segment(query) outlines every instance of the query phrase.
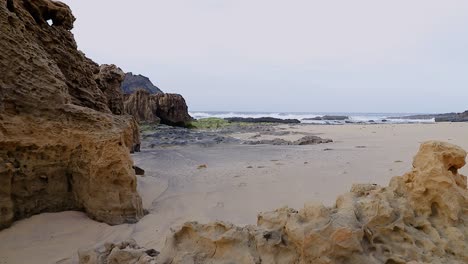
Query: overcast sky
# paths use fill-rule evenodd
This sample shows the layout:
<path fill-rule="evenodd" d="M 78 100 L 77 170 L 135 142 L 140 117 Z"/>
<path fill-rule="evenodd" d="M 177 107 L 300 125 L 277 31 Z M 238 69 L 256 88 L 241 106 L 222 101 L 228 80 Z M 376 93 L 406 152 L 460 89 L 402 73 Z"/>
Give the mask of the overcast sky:
<path fill-rule="evenodd" d="M 192 110 L 348 112 L 435 112 L 462 111 L 468 109 L 468 0 L 394 0 L 390 1 L 364 0 L 174 0 L 63 0 L 71 6 L 77 19 L 73 30 L 80 49 L 98 63 L 115 63 L 124 70 L 148 76 L 163 91 L 183 94 Z"/>

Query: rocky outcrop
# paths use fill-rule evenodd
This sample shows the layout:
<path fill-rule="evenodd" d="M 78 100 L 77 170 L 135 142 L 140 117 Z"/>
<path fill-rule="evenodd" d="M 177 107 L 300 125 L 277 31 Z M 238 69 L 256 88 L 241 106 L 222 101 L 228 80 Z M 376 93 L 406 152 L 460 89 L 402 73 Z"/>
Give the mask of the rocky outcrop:
<path fill-rule="evenodd" d="M 348 120 L 349 118 L 348 116 L 344 116 L 328 115 L 323 115 L 325 116 L 320 116 L 312 118 L 305 118 L 301 120 L 322 120 L 333 121 L 337 121 Z"/>
<path fill-rule="evenodd" d="M 139 74 L 138 75 L 134 75 L 134 74 L 130 72 L 125 74 L 125 78 L 121 85 L 121 88 L 125 95 L 126 94 L 131 94 L 138 90 L 144 90 L 151 94 L 164 93 L 150 81 L 149 78 Z"/>
<path fill-rule="evenodd" d="M 164 94 L 160 93 L 156 94 L 151 94 L 144 90 L 136 90 L 133 94 L 125 95 L 125 100 L 124 104 L 125 112 L 135 117 L 140 122 L 160 123 L 173 126 L 180 126 L 185 127 L 189 125 L 192 119 L 188 112 L 188 108 L 184 99 L 180 94 Z"/>
<path fill-rule="evenodd" d="M 415 115 L 399 117 L 389 117 L 388 119 L 418 119 L 434 119 L 436 123 L 437 122 L 468 122 L 468 110 L 462 113 L 454 113 L 434 114 L 429 114 Z"/>
<path fill-rule="evenodd" d="M 133 93 L 125 95 L 124 108 L 125 113 L 133 116 L 138 122 L 142 122 L 159 123 L 160 119 L 157 115 L 157 102 L 151 94 L 145 90 L 138 90 Z"/>
<path fill-rule="evenodd" d="M 0 0 L 0 108 L 0 228 L 8 227 L 13 221 L 43 212 L 53 212 L 65 210 L 81 210 L 86 212 L 91 218 L 111 224 L 137 221 L 143 214 L 141 199 L 136 190 L 136 179 L 129 151 L 139 144 L 138 125 L 131 116 L 111 114 L 121 112 L 121 104 L 115 92 L 115 85 L 119 82 L 120 74 L 110 66 L 100 67 L 78 51 L 71 31 L 74 18 L 68 6 L 62 3 L 46 0 Z M 52 21 L 52 25 L 47 24 L 48 19 Z"/>
<path fill-rule="evenodd" d="M 290 208 L 282 208 L 274 211 L 259 214 L 256 226 L 238 227 L 228 223 L 218 222 L 203 225 L 195 222 L 186 223 L 169 237 L 164 248 L 157 257 L 146 256 L 140 263 L 311 263 L 319 264 L 389 263 L 468 263 L 468 225 L 468 201 L 467 178 L 457 172 L 465 165 L 466 151 L 456 146 L 444 142 L 431 141 L 423 143 L 414 159 L 412 171 L 402 176 L 398 176 L 391 179 L 389 186 L 383 187 L 373 184 L 354 184 L 349 193 L 339 196 L 334 207 L 328 208 L 318 204 L 306 204 L 304 208 L 298 211 Z M 91 255 L 81 254 L 81 261 Z M 80 263 L 108 263 L 96 261 Z M 99 252 L 97 256 L 105 256 Z"/>
<path fill-rule="evenodd" d="M 163 124 L 175 126 L 188 126 L 192 118 L 188 113 L 188 108 L 184 98 L 179 94 L 174 94 L 167 93 L 163 94 L 158 94 L 152 95 L 155 101 L 157 106 L 156 110 L 157 116 L 161 119 L 161 123 Z"/>
<path fill-rule="evenodd" d="M 237 122 L 256 123 L 272 123 L 291 124 L 296 124 L 300 123 L 300 121 L 296 119 L 284 119 L 269 117 L 249 118 L 236 117 L 232 117 L 230 118 L 226 118 L 224 119 L 230 122 Z"/>

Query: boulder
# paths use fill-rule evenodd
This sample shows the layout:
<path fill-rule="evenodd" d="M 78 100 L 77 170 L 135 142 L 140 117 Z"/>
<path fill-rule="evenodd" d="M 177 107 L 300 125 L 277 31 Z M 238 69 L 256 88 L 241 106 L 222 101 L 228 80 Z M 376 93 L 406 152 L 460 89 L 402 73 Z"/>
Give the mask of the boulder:
<path fill-rule="evenodd" d="M 161 119 L 161 123 L 164 124 L 174 126 L 180 126 L 184 127 L 189 125 L 192 119 L 188 112 L 188 108 L 184 98 L 179 94 L 173 94 L 167 93 L 163 94 L 159 93 L 151 96 L 156 103 L 156 112 L 157 116 Z"/>
<path fill-rule="evenodd" d="M 308 203 L 299 211 L 285 207 L 269 212 L 260 213 L 257 218 L 257 225 L 240 227 L 220 221 L 203 225 L 196 222 L 187 222 L 177 229 L 167 238 L 165 246 L 157 257 L 146 257 L 141 263 L 300 263 L 330 264 L 335 263 L 357 264 L 366 263 L 468 263 L 468 225 L 468 201 L 467 178 L 458 172 L 465 164 L 466 152 L 457 146 L 437 141 L 430 141 L 422 144 L 413 161 L 413 169 L 402 176 L 397 176 L 391 179 L 389 186 L 383 187 L 373 184 L 354 184 L 350 192 L 338 197 L 333 207 L 326 207 L 320 204 Z M 137 263 L 138 256 L 126 263 Z M 80 263 L 108 263 L 101 261 Z M 106 254 L 97 253 L 97 258 Z"/>
<path fill-rule="evenodd" d="M 139 142 L 138 125 L 131 116 L 117 115 L 122 104 L 115 92 L 115 86 L 120 80 L 119 72 L 107 72 L 107 65 L 101 68 L 78 50 L 71 30 L 75 19 L 68 6 L 62 3 L 48 0 L 0 0 L 0 7 L 0 122 L 0 229 L 9 226 L 13 221 L 44 212 L 54 212 L 66 210 L 80 210 L 86 212 L 93 219 L 111 224 L 135 222 L 143 216 L 141 199 L 136 190 L 136 179 L 129 153 Z M 47 24 L 48 19 L 52 21 L 52 25 Z"/>

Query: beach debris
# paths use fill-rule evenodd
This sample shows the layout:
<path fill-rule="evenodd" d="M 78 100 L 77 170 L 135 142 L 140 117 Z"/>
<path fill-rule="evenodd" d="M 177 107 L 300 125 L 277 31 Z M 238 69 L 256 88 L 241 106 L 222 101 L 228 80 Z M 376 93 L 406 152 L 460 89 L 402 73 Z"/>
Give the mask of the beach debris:
<path fill-rule="evenodd" d="M 207 165 L 205 164 L 200 164 L 202 165 L 198 165 L 197 169 L 206 169 L 207 167 Z"/>
<path fill-rule="evenodd" d="M 359 146 L 355 146 L 355 148 L 366 148 L 366 146 L 360 145 Z"/>

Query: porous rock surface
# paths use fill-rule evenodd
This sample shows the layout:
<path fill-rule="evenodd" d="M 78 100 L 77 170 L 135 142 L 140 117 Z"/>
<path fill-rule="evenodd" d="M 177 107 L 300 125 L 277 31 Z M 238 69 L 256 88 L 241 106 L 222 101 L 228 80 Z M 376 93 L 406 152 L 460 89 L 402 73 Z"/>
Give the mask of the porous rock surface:
<path fill-rule="evenodd" d="M 334 207 L 328 208 L 318 204 L 308 204 L 299 211 L 289 208 L 282 208 L 274 211 L 259 214 L 256 226 L 238 227 L 228 223 L 220 222 L 201 224 L 194 222 L 186 223 L 169 237 L 161 253 L 156 257 L 145 256 L 143 261 L 141 255 L 125 262 L 111 262 L 115 263 L 294 263 L 312 263 L 316 264 L 347 263 L 384 263 L 388 264 L 401 263 L 455 263 L 460 264 L 468 262 L 468 194 L 466 177 L 458 173 L 458 169 L 465 165 L 466 152 L 457 146 L 442 142 L 430 141 L 422 144 L 413 162 L 413 169 L 404 175 L 392 178 L 388 187 L 381 187 L 374 184 L 354 184 L 349 193 L 339 196 Z M 89 259 L 89 254 L 80 254 L 81 263 L 109 263 L 109 259 L 91 262 L 83 262 L 82 259 Z"/>
<path fill-rule="evenodd" d="M 143 214 L 141 199 L 136 190 L 136 179 L 129 153 L 139 143 L 138 126 L 132 117 L 125 115 L 113 115 L 121 112 L 121 103 L 115 91 L 115 85 L 120 81 L 120 74 L 116 67 L 109 66 L 100 67 L 78 51 L 71 30 L 75 19 L 68 6 L 62 3 L 48 0 L 0 0 L 0 211 L 0 229 L 9 226 L 13 221 L 43 212 L 53 212 L 65 210 L 81 210 L 86 212 L 91 218 L 111 224 L 137 221 Z M 47 24 L 48 19 L 52 21 L 52 25 Z"/>

